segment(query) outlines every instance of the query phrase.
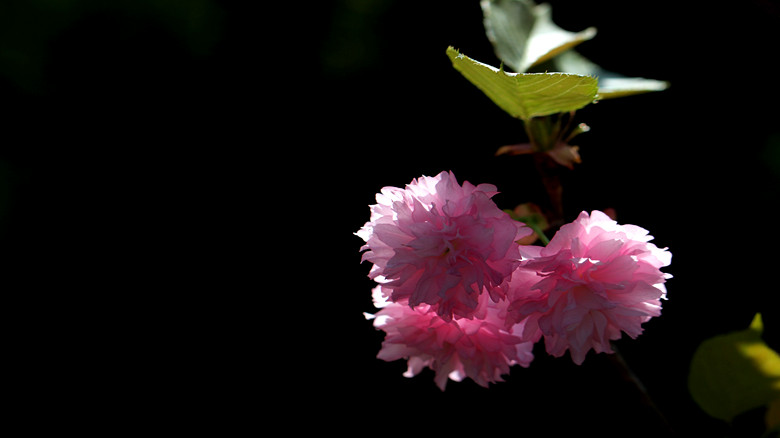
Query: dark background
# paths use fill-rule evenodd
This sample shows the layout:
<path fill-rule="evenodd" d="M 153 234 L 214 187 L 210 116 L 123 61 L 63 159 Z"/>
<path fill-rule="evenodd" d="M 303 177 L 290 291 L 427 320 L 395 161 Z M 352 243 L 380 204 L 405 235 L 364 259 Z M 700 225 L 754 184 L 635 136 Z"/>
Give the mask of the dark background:
<path fill-rule="evenodd" d="M 686 378 L 691 355 L 703 338 L 746 327 L 757 310 L 764 314 L 769 342 L 777 346 L 777 308 L 769 305 L 777 289 L 772 280 L 780 153 L 775 68 L 780 6 L 772 0 L 753 0 L 722 4 L 690 2 L 551 1 L 556 24 L 574 32 L 595 25 L 598 35 L 577 49 L 602 67 L 625 74 L 671 81 L 667 91 L 601 102 L 576 112 L 593 130 L 577 138 L 583 162 L 564 176 L 564 204 L 569 220 L 583 210 L 615 208 L 619 222 L 643 226 L 674 254 L 664 315 L 647 323 L 642 337 L 618 341 L 617 346 L 665 418 L 663 422 L 619 371 L 611 355 L 591 355 L 582 367 L 547 355 L 540 344 L 530 369 L 515 368 L 505 381 L 484 390 L 468 380 L 438 391 L 428 371 L 410 380 L 401 376 L 406 364 L 376 360 L 382 337 L 361 314 L 372 311 L 368 266 L 359 264 L 361 240 L 352 234 L 369 218 L 368 206 L 383 185 L 402 186 L 416 177 L 452 169 L 460 180 L 498 185 L 497 205 L 505 209 L 526 201 L 543 202 L 543 192 L 529 157 L 493 157 L 498 146 L 526 141 L 520 124 L 500 110 L 450 66 L 445 50 L 450 44 L 475 59 L 497 66 L 476 1 L 408 2 L 385 0 L 336 0 L 274 7 L 246 2 L 37 2 L 0 2 L 0 88 L 3 112 L 0 163 L 0 242 L 13 331 L 9 338 L 21 410 L 77 406 L 78 415 L 61 415 L 65 425 L 94 424 L 95 412 L 114 427 L 132 428 L 154 419 L 224 431 L 239 424 L 261 429 L 269 417 L 296 416 L 287 429 L 440 433 L 507 431 L 518 434 L 596 433 L 611 436 L 716 435 L 727 429 L 701 412 L 687 394 Z M 757 411 L 738 421 L 731 432 L 748 436 L 762 413 Z"/>

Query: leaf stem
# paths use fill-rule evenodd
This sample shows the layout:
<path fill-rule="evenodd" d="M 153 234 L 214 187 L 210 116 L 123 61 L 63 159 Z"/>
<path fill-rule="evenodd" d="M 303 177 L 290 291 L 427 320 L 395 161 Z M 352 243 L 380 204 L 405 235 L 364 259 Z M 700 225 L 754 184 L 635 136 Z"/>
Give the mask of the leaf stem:
<path fill-rule="evenodd" d="M 564 140 L 564 136 L 572 132 L 570 130 L 574 120 L 576 112 L 576 110 L 573 110 L 568 113 L 568 117 L 564 128 L 557 133 L 557 139 L 556 144 L 562 142 L 568 142 L 568 138 Z M 563 118 L 565 114 L 560 114 L 559 117 Z"/>
<path fill-rule="evenodd" d="M 526 225 L 530 227 L 536 234 L 545 246 L 549 244 L 550 242 L 549 238 L 545 235 L 543 231 L 537 224 L 533 223 L 526 223 Z"/>
<path fill-rule="evenodd" d="M 558 167 L 560 167 L 548 154 L 542 153 L 534 154 L 537 171 L 541 177 L 544 187 L 549 199 L 551 208 L 551 214 L 547 217 L 552 227 L 563 225 L 562 186 Z"/>

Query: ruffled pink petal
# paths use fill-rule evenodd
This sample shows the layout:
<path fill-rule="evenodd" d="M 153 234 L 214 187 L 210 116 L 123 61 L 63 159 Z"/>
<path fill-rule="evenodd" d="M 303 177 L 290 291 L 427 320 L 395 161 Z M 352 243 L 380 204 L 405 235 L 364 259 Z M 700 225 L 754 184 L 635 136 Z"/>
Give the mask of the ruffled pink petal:
<path fill-rule="evenodd" d="M 369 276 L 374 279 L 384 278 L 385 290 L 394 302 L 407 302 L 413 307 L 425 304 L 430 306 L 445 320 L 456 318 L 474 318 L 479 298 L 486 290 L 494 302 L 503 298 L 498 288 L 512 273 L 522 258 L 517 241 L 534 232 L 498 208 L 490 198 L 497 193 L 495 186 L 487 184 L 473 185 L 467 182 L 459 184 L 452 172 L 443 172 L 434 177 L 423 176 L 413 181 L 404 188 L 384 187 L 377 196 L 377 204 L 371 207 L 371 220 L 355 233 L 365 241 L 362 260 L 373 264 Z"/>
<path fill-rule="evenodd" d="M 377 314 L 372 316 L 376 328 L 387 333 L 377 358 L 389 361 L 405 359 L 409 362 L 404 376 L 411 377 L 418 374 L 426 366 L 435 372 L 435 383 L 444 391 L 448 379 L 458 381 L 464 378 L 470 378 L 483 387 L 502 380 L 502 375 L 508 374 L 512 365 L 529 366 L 533 358 L 533 341 L 523 337 L 524 325 L 519 324 L 510 328 L 505 327 L 506 300 L 494 304 L 485 294 L 480 300 L 479 307 L 484 310 L 482 318 L 443 320 L 430 306 L 424 305 L 413 308 L 403 304 L 385 301 L 380 292 L 375 289 L 374 296 L 382 307 Z"/>
<path fill-rule="evenodd" d="M 574 222 L 562 226 L 548 245 L 540 250 L 526 247 L 521 249 L 523 260 L 506 287 L 506 297 L 510 303 L 507 308 L 507 324 L 524 322 L 526 338 L 543 335 L 547 352 L 558 357 L 569 351 L 573 361 L 580 365 L 590 350 L 597 352 L 612 352 L 610 343 L 625 334 L 633 338 L 642 333 L 642 324 L 661 313 L 661 300 L 666 298 L 664 283 L 670 276 L 659 270 L 671 263 L 671 254 L 649 242 L 652 238 L 646 230 L 635 226 L 618 224 L 603 213 L 595 211 L 590 214 L 582 212 Z M 539 281 L 528 285 L 535 275 Z"/>

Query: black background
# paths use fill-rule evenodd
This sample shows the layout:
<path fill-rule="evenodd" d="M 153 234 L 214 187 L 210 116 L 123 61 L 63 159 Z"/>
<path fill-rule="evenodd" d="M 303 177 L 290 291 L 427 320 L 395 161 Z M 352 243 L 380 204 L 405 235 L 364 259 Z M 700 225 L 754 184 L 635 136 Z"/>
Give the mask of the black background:
<path fill-rule="evenodd" d="M 450 44 L 472 58 L 498 66 L 483 28 L 477 1 L 424 2 L 335 0 L 273 8 L 260 4 L 218 2 L 221 15 L 202 30 L 218 34 L 213 45 L 194 52 L 167 22 L 118 9 L 89 9 L 44 39 L 39 81 L 27 85 L 3 74 L 3 143 L 0 155 L 4 188 L 0 240 L 13 329 L 9 337 L 21 409 L 77 407 L 78 414 L 58 417 L 63 424 L 94 427 L 96 416 L 116 428 L 134 428 L 152 419 L 221 430 L 242 425 L 262 429 L 273 416 L 293 431 L 310 427 L 337 432 L 455 433 L 500 431 L 534 436 L 594 433 L 605 436 L 721 434 L 725 426 L 702 413 L 688 396 L 686 382 L 690 358 L 701 339 L 747 326 L 756 310 L 765 314 L 768 341 L 777 346 L 777 308 L 772 306 L 778 166 L 776 58 L 780 6 L 768 0 L 715 4 L 708 2 L 552 2 L 555 23 L 574 32 L 595 25 L 599 35 L 579 47 L 580 52 L 605 68 L 628 75 L 668 80 L 667 91 L 600 102 L 576 112 L 593 130 L 577 138 L 583 162 L 564 176 L 564 204 L 569 220 L 583 210 L 615 208 L 620 222 L 643 226 L 674 254 L 664 314 L 646 324 L 643 336 L 616 344 L 666 420 L 662 421 L 621 375 L 611 355 L 590 355 L 583 366 L 547 356 L 540 344 L 530 369 L 515 368 L 505 381 L 484 389 L 469 381 L 451 383 L 443 394 L 434 384 L 429 370 L 410 380 L 401 376 L 406 364 L 376 360 L 382 337 L 361 314 L 372 311 L 368 266 L 359 264 L 361 240 L 352 234 L 367 220 L 374 195 L 383 185 L 402 186 L 416 177 L 451 169 L 461 181 L 496 184 L 502 193 L 493 198 L 502 209 L 543 198 L 541 188 L 528 157 L 494 157 L 498 146 L 526 141 L 520 123 L 505 114 L 453 69 L 444 51 Z M 4 20 L 37 20 L 28 3 L 7 3 Z M 761 411 L 732 428 L 731 433 L 749 433 Z"/>

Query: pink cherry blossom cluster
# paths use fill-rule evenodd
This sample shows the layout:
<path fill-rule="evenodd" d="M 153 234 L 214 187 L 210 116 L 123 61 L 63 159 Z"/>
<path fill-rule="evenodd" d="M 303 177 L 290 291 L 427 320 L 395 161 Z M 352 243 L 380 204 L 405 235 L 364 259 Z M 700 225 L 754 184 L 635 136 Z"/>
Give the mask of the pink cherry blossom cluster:
<path fill-rule="evenodd" d="M 619 225 L 602 212 L 583 213 L 574 221 L 561 227 L 546 247 L 519 245 L 518 241 L 534 232 L 498 208 L 491 198 L 497 193 L 495 185 L 459 183 L 452 172 L 443 172 L 434 177 L 421 176 L 403 188 L 385 187 L 377 196 L 377 204 L 371 206 L 371 218 L 356 234 L 365 241 L 362 260 L 372 263 L 369 275 L 377 284 L 372 293 L 377 314 L 365 314 L 386 336 L 377 358 L 389 361 L 404 359 L 408 360 L 407 378 L 416 375 L 427 366 L 435 372 L 435 383 L 444 391 L 448 378 L 458 382 L 467 376 L 483 387 L 501 380 L 513 365 L 529 366 L 533 359 L 532 346 L 543 337 L 547 352 L 559 358 L 568 350 L 574 363 L 581 364 L 589 350 L 611 353 L 610 341 L 619 339 L 623 332 L 635 339 L 642 331 L 641 324 L 660 314 L 661 300 L 666 298 L 665 279 L 672 277 L 659 269 L 671 263 L 671 253 L 652 244 L 647 231 L 634 225 Z"/>

